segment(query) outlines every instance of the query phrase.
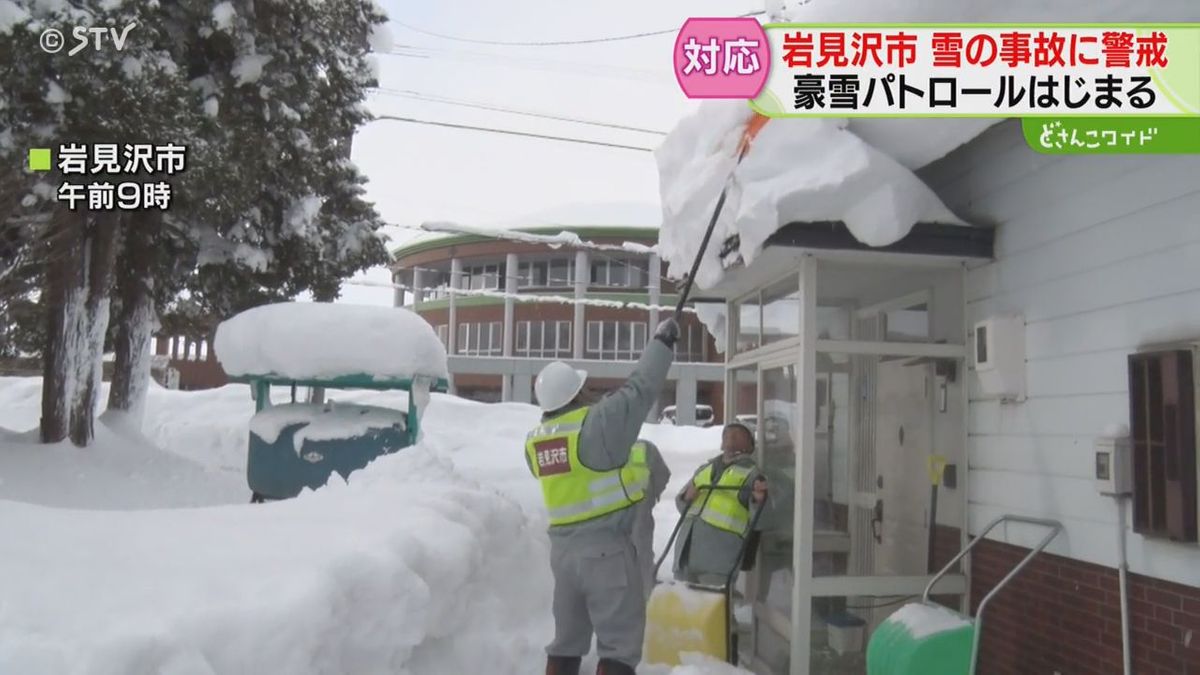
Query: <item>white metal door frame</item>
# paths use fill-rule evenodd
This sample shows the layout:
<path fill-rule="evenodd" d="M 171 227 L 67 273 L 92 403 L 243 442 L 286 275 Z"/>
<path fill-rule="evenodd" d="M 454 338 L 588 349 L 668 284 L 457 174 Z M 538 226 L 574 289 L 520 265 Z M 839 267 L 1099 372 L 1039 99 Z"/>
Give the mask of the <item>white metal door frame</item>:
<path fill-rule="evenodd" d="M 740 316 L 738 303 L 754 293 L 727 302 L 725 346 L 727 354 L 725 395 L 727 418 L 736 411 L 737 384 L 735 371 L 754 368 L 759 441 L 763 424 L 763 370 L 795 365 L 797 382 L 796 400 L 797 422 L 791 430 L 796 456 L 796 481 L 793 498 L 794 535 L 792 569 L 793 578 L 790 623 L 790 675 L 810 675 L 812 612 L 812 600 L 817 597 L 921 595 L 930 576 L 875 576 L 813 577 L 814 523 L 812 502 L 816 453 L 815 417 L 817 352 L 959 359 L 959 372 L 965 373 L 966 345 L 960 344 L 887 342 L 880 339 L 861 340 L 856 323 L 863 310 L 851 313 L 851 340 L 817 340 L 817 258 L 808 253 L 799 260 L 799 331 L 797 336 L 735 355 Z M 966 600 L 969 579 L 965 567 L 962 574 L 948 575 L 937 583 L 937 594 L 958 594 Z M 878 312 L 930 297 L 928 291 L 921 291 L 864 309 Z M 967 507 L 965 469 L 960 478 L 961 508 Z M 960 386 L 961 414 L 966 415 L 967 386 Z M 963 423 L 962 443 L 965 449 L 967 426 Z M 965 542 L 967 515 L 965 511 L 962 535 Z M 759 294 L 760 327 L 762 306 Z"/>

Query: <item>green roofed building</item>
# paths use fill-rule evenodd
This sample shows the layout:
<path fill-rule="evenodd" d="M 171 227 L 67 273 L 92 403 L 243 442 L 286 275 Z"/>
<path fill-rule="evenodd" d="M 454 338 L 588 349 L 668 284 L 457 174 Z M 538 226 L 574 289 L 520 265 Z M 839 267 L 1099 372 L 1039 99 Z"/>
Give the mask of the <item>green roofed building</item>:
<path fill-rule="evenodd" d="M 532 383 L 538 371 L 551 360 L 564 360 L 592 374 L 588 385 L 599 393 L 619 385 L 627 377 L 661 317 L 665 318 L 677 301 L 674 285 L 665 278 L 666 266 L 655 254 L 644 249 L 657 243 L 658 228 L 605 226 L 544 226 L 512 231 L 547 236 L 568 232 L 584 242 L 620 247 L 629 242 L 627 250 L 592 250 L 587 247 L 516 241 L 480 235 L 427 234 L 392 251 L 395 304 L 414 310 L 434 327 L 449 352 L 452 387 L 458 395 L 477 400 L 532 402 Z M 659 407 L 676 406 L 678 424 L 695 424 L 698 405 L 702 424 L 720 420 L 723 397 L 721 357 L 710 334 L 691 312 L 684 318 L 676 359 Z"/>

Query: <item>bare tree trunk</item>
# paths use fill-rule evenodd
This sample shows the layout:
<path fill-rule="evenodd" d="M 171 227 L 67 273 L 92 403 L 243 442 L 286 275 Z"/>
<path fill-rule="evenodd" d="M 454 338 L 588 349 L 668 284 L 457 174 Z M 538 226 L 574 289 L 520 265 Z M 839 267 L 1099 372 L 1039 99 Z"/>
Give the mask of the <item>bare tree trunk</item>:
<path fill-rule="evenodd" d="M 80 289 L 84 286 L 83 261 L 83 218 L 64 209 L 54 214 L 50 229 L 47 266 L 43 302 L 46 309 L 47 330 L 43 352 L 43 381 L 40 432 L 41 442 L 58 443 L 68 436 L 69 403 L 74 395 L 73 337 L 78 328 L 79 301 Z"/>
<path fill-rule="evenodd" d="M 77 387 L 70 411 L 70 438 L 75 445 L 81 447 L 89 445 L 94 436 L 94 424 L 102 378 L 104 338 L 108 327 L 112 279 L 115 262 L 119 214 L 92 214 L 87 244 L 86 287 L 83 296 L 83 319 L 79 339 L 79 357 L 75 361 L 77 369 Z"/>
<path fill-rule="evenodd" d="M 147 214 L 137 213 L 131 215 L 123 236 L 116 276 L 116 291 L 118 299 L 117 327 L 115 337 L 115 363 L 107 406 L 109 411 L 118 412 L 133 429 L 140 429 L 143 421 L 145 399 L 149 382 L 152 351 L 151 343 L 152 335 L 158 324 L 154 293 L 157 248 L 154 244 L 155 218 Z"/>

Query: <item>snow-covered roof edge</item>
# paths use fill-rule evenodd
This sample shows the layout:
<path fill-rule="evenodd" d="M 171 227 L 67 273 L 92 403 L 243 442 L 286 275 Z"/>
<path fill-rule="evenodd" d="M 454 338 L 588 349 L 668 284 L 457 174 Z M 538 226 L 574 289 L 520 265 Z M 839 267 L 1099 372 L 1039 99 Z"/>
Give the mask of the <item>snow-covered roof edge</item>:
<path fill-rule="evenodd" d="M 858 240 L 871 247 L 887 246 L 903 238 L 917 222 L 965 225 L 908 167 L 859 137 L 845 119 L 771 119 L 761 128 L 740 164 L 735 152 L 754 113 L 742 101 L 709 101 L 675 127 L 657 151 L 664 221 L 660 233 L 660 254 L 670 263 L 669 274 L 679 277 L 689 269 L 722 190 L 727 190 L 727 198 L 713 232 L 713 242 L 736 242 L 736 251 L 746 264 L 751 264 L 769 237 L 778 229 L 792 222 L 843 222 Z M 723 276 L 719 245 L 706 251 L 695 281 L 700 288 L 713 288 Z M 977 123 L 958 128 L 972 137 L 988 125 Z"/>

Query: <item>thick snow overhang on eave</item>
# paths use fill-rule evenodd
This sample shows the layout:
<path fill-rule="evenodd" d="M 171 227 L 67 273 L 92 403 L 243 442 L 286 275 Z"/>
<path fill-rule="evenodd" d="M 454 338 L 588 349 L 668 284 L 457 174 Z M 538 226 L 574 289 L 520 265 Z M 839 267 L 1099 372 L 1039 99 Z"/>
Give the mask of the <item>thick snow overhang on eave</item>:
<path fill-rule="evenodd" d="M 784 226 L 768 238 L 766 246 L 780 246 L 813 249 L 944 256 L 960 259 L 992 259 L 994 251 L 994 227 L 968 226 L 930 222 L 917 222 L 907 236 L 889 245 L 878 247 L 871 247 L 856 239 L 843 222 L 794 222 Z"/>
<path fill-rule="evenodd" d="M 993 258 L 995 229 L 987 226 L 970 226 L 924 221 L 918 222 L 904 238 L 886 246 L 872 247 L 860 242 L 844 223 L 836 221 L 792 222 L 780 228 L 768 238 L 761 252 L 749 266 L 739 260 L 737 241 L 722 241 L 720 256 L 724 272 L 719 283 L 710 288 L 696 290 L 692 297 L 694 304 L 721 303 L 738 298 L 777 281 L 790 270 L 794 270 L 803 256 L 812 255 L 822 259 L 892 265 L 911 265 L 916 267 L 969 265 L 987 262 Z"/>

